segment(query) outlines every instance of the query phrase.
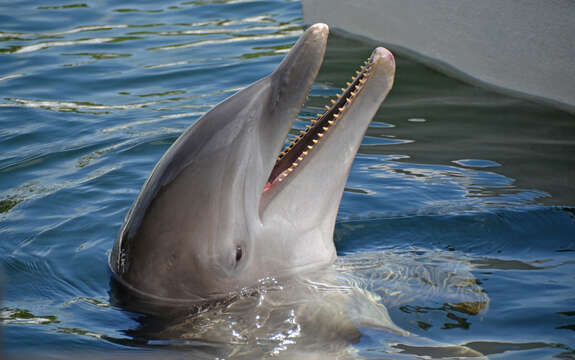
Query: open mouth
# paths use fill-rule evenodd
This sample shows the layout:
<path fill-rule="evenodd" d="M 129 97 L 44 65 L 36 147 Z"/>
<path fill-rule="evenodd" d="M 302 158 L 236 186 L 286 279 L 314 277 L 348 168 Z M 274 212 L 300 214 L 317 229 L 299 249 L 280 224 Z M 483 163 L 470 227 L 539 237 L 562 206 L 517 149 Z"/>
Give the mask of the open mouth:
<path fill-rule="evenodd" d="M 347 88 L 341 88 L 342 92 L 337 95 L 335 99 L 331 99 L 330 104 L 325 106 L 325 113 L 317 115 L 317 119 L 311 120 L 311 125 L 306 125 L 306 129 L 300 131 L 300 135 L 295 138 L 289 145 L 285 147 L 279 155 L 264 188 L 264 192 L 286 179 L 291 174 L 297 171 L 297 168 L 304 162 L 307 155 L 314 151 L 314 147 L 324 140 L 332 128 L 338 124 L 338 119 L 345 113 L 347 106 L 351 104 L 362 89 L 370 74 L 370 70 L 373 63 L 373 54 L 356 73 L 351 82 L 347 82 Z"/>

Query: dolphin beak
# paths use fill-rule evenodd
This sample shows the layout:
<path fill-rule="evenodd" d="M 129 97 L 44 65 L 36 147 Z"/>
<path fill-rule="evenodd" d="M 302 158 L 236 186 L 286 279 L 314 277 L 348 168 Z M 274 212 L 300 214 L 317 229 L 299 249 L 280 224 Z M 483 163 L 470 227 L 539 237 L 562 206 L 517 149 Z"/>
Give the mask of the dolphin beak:
<path fill-rule="evenodd" d="M 382 47 L 377 47 L 338 95 L 327 104 L 323 113 L 318 114 L 295 139 L 281 151 L 267 180 L 261 202 L 261 212 L 265 211 L 269 203 L 281 192 L 289 192 L 293 203 L 300 197 L 319 198 L 318 190 L 329 191 L 330 197 L 340 198 L 352 163 L 370 122 L 393 85 L 395 72 L 395 60 L 391 52 Z M 305 188 L 314 188 L 305 196 Z"/>
<path fill-rule="evenodd" d="M 331 263 L 336 256 L 333 235 L 339 205 L 351 167 L 364 135 L 372 119 L 389 92 L 394 82 L 395 62 L 393 55 L 385 48 L 377 47 L 342 91 L 325 106 L 325 110 L 320 114 L 279 154 L 269 175 L 259 202 L 259 213 L 264 239 L 274 239 L 274 245 L 284 254 L 279 259 L 274 257 L 261 267 L 277 268 L 277 274 L 298 271 L 307 271 Z"/>

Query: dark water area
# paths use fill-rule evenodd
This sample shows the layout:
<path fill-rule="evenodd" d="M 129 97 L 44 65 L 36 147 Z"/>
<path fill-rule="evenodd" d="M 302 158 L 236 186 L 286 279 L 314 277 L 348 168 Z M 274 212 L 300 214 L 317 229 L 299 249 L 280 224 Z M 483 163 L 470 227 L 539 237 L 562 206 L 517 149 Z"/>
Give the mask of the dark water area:
<path fill-rule="evenodd" d="M 0 2 L 0 259 L 3 270 L 1 315 L 3 355 L 16 358 L 69 356 L 82 353 L 92 357 L 171 356 L 193 357 L 205 344 L 175 349 L 165 345 L 140 346 L 131 335 L 138 326 L 137 316 L 116 305 L 111 295 L 107 257 L 126 213 L 157 160 L 187 127 L 220 101 L 272 71 L 304 29 L 299 1 L 216 0 L 172 2 L 68 2 L 38 1 Z M 383 283 L 367 284 L 382 299 L 396 325 L 421 337 L 450 344 L 463 344 L 494 359 L 575 358 L 575 115 L 548 106 L 501 94 L 450 78 L 398 53 L 395 86 L 371 124 L 353 166 L 341 204 L 334 238 L 341 260 L 365 256 L 401 273 L 419 276 L 422 266 L 457 266 L 473 276 L 473 286 L 486 298 L 480 311 L 445 303 L 446 293 L 440 289 L 423 296 L 402 279 L 389 277 Z M 376 45 L 332 35 L 329 40 L 324 65 L 292 131 L 292 137 L 335 95 Z M 351 345 L 359 358 L 386 358 L 392 354 L 386 332 L 362 327 L 360 340 Z M 296 338 L 280 350 L 288 352 L 304 339 Z"/>

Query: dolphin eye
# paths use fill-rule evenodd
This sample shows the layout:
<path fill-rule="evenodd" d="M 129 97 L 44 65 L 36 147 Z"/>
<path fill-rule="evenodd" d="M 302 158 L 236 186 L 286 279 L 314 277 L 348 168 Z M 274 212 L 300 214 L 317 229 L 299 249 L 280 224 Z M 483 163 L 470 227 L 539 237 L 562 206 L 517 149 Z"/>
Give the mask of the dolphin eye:
<path fill-rule="evenodd" d="M 243 251 L 241 247 L 239 245 L 236 249 L 236 257 L 235 255 L 236 263 L 238 263 L 240 261 L 243 255 Z"/>

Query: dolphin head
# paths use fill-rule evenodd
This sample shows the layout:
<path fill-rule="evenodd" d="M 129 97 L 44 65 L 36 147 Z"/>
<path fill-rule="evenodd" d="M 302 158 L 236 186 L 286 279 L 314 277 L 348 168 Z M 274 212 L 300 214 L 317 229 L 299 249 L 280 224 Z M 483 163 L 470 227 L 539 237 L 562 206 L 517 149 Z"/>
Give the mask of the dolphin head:
<path fill-rule="evenodd" d="M 384 48 L 377 48 L 350 84 L 316 121 L 281 153 L 281 148 L 322 64 L 329 30 L 326 24 L 314 24 L 304 33 L 273 73 L 228 98 L 208 112 L 178 138 L 156 165 L 126 217 L 110 256 L 110 266 L 117 280 L 130 289 L 149 298 L 173 302 L 202 302 L 222 298 L 254 286 L 264 279 L 281 278 L 329 264 L 337 256 L 332 238 L 338 208 L 349 170 L 368 124 L 392 86 L 395 69 L 394 57 Z"/>

